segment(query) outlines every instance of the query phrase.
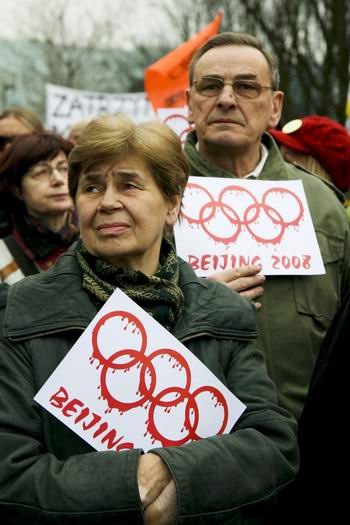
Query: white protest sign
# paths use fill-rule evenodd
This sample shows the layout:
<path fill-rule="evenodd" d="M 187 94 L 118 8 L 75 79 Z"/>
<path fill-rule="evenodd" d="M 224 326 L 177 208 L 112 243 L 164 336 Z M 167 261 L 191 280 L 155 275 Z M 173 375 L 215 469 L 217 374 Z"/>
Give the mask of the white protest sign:
<path fill-rule="evenodd" d="M 204 177 L 190 177 L 184 195 L 181 219 L 175 226 L 175 238 L 178 255 L 190 263 L 198 275 L 207 276 L 218 271 L 249 265 L 262 264 L 262 273 L 269 275 L 297 274 L 304 275 L 324 274 L 325 270 L 301 180 L 287 181 L 244 180 Z"/>
<path fill-rule="evenodd" d="M 189 123 L 188 118 L 188 108 L 186 105 L 185 107 L 173 108 L 159 108 L 157 111 L 157 115 L 160 120 L 171 128 L 179 137 L 182 143 L 184 143 L 186 139 L 188 132 L 195 128 Z"/>
<path fill-rule="evenodd" d="M 55 130 L 63 135 L 66 135 L 70 127 L 79 120 L 93 118 L 99 115 L 120 112 L 124 113 L 137 122 L 141 122 L 151 118 L 155 118 L 154 112 L 146 97 L 146 93 L 142 92 L 141 93 L 113 94 L 84 91 L 51 84 L 46 84 L 46 124 L 47 128 Z"/>
<path fill-rule="evenodd" d="M 213 435 L 228 433 L 246 408 L 216 377 L 203 363 L 156 321 L 121 291 L 117 289 L 105 304 L 35 397 L 35 400 L 97 450 L 120 450 L 141 448 L 145 451 L 155 447 L 179 445 Z"/>

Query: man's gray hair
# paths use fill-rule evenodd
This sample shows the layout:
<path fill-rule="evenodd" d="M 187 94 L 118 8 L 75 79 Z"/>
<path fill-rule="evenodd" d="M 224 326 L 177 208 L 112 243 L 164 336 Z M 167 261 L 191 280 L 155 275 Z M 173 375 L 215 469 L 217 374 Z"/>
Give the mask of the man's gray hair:
<path fill-rule="evenodd" d="M 247 33 L 235 32 L 223 32 L 213 37 L 209 40 L 200 48 L 195 53 L 191 61 L 189 69 L 189 75 L 190 85 L 193 85 L 195 67 L 200 58 L 208 51 L 216 47 L 235 45 L 238 46 L 249 46 L 258 49 L 264 56 L 268 63 L 271 75 L 271 81 L 273 89 L 279 89 L 279 82 L 278 59 L 273 55 L 267 52 L 263 47 L 259 39 L 254 36 Z"/>

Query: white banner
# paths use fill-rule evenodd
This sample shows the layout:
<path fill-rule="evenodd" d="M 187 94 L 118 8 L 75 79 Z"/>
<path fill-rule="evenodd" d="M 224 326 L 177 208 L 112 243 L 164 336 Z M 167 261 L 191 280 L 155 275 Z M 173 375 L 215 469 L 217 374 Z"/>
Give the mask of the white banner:
<path fill-rule="evenodd" d="M 99 115 L 120 112 L 124 113 L 137 122 L 141 122 L 155 117 L 155 113 L 148 101 L 144 92 L 139 93 L 113 94 L 84 91 L 51 84 L 46 84 L 46 125 L 48 129 L 52 129 L 66 136 L 71 126 L 78 121 L 85 119 L 93 118 Z"/>

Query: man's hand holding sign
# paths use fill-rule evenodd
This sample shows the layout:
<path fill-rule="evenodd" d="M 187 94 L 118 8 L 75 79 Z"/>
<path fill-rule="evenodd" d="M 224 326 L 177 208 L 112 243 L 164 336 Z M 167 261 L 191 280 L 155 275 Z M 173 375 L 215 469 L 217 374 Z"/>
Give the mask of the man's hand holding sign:
<path fill-rule="evenodd" d="M 244 297 L 253 301 L 257 309 L 261 308 L 261 303 L 256 300 L 263 295 L 264 290 L 263 285 L 266 279 L 264 275 L 260 273 L 262 269 L 261 265 L 246 265 L 248 266 L 238 267 L 217 272 L 208 276 L 209 279 L 224 283 L 231 289 Z"/>

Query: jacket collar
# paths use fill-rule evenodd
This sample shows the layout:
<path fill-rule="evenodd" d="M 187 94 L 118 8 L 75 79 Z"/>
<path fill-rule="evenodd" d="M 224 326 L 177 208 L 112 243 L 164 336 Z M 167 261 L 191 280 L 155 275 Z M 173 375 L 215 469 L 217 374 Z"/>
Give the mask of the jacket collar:
<path fill-rule="evenodd" d="M 334 192 L 341 203 L 344 204 L 345 198 L 342 192 L 335 186 L 331 182 L 324 179 L 313 173 L 307 171 L 303 167 L 285 162 L 275 141 L 269 133 L 264 133 L 262 137 L 262 142 L 268 150 L 269 154 L 259 178 L 262 180 L 279 180 L 302 179 L 304 175 L 315 177 L 321 181 L 326 185 Z M 190 171 L 192 176 L 220 177 L 223 178 L 234 178 L 233 174 L 223 169 L 209 163 L 196 149 L 197 137 L 195 131 L 191 131 L 187 136 L 184 152 L 190 163 Z"/>
<path fill-rule="evenodd" d="M 5 315 L 3 332 L 6 337 L 17 339 L 26 338 L 74 328 L 84 330 L 97 312 L 96 308 L 90 300 L 88 295 L 82 287 L 82 280 L 81 271 L 76 261 L 73 249 L 74 245 L 57 262 L 55 266 L 46 272 L 30 276 L 20 281 L 9 288 Z"/>
<path fill-rule="evenodd" d="M 198 139 L 195 131 L 191 131 L 187 136 L 184 151 L 190 162 L 191 168 L 191 175 L 198 176 L 203 176 L 227 178 L 234 178 L 233 174 L 221 168 L 211 164 L 200 154 L 196 147 Z M 271 169 L 271 163 L 276 164 L 275 168 L 282 172 L 286 169 L 284 161 L 274 140 L 268 133 L 263 133 L 262 142 L 268 151 L 268 156 L 263 169 L 263 172 Z"/>
<path fill-rule="evenodd" d="M 54 267 L 47 272 L 31 276 L 15 284 L 9 289 L 5 314 L 3 332 L 6 337 L 15 340 L 28 339 L 69 330 L 84 330 L 98 312 L 82 285 L 81 271 L 76 259 L 73 245 L 58 261 Z M 173 334 L 180 340 L 194 337 L 200 333 L 221 338 L 234 338 L 242 340 L 252 339 L 257 335 L 254 309 L 248 302 L 224 286 L 210 280 L 198 278 L 188 264 L 180 259 L 180 273 L 179 284 L 185 296 L 185 307 L 183 313 L 172 330 Z"/>

